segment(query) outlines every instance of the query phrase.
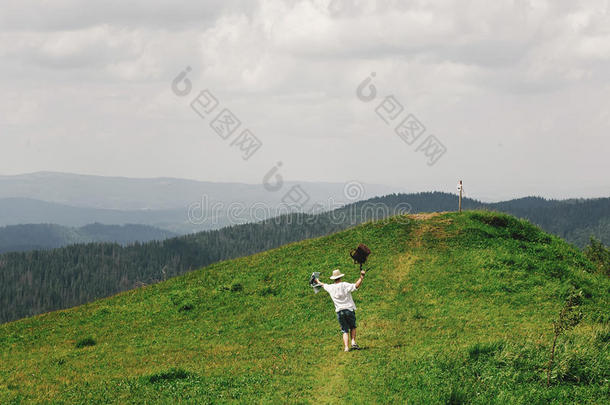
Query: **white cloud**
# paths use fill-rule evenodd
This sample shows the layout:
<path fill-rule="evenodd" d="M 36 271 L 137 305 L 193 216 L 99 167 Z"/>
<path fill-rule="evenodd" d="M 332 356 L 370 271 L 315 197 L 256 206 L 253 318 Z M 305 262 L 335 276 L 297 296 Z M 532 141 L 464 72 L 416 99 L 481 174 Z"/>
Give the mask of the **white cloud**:
<path fill-rule="evenodd" d="M 0 119 L 0 173 L 12 173 L 39 170 L 56 170 L 121 175 L 193 177 L 202 179 L 257 182 L 273 163 L 281 159 L 291 179 L 339 181 L 356 177 L 368 182 L 398 184 L 411 189 L 453 189 L 454 176 L 461 175 L 489 195 L 507 196 L 535 192 L 523 185 L 522 173 L 529 172 L 532 184 L 542 184 L 539 194 L 560 195 L 568 194 L 548 178 L 557 176 L 573 182 L 586 178 L 598 195 L 607 192 L 609 100 L 610 18 L 606 1 L 369 1 L 344 0 L 188 1 L 89 1 L 62 0 L 45 2 L 7 1 L 0 16 L 0 104 L 5 118 Z M 192 66 L 190 77 L 196 90 L 208 88 L 265 142 L 260 154 L 246 163 L 188 108 L 188 98 L 179 99 L 170 92 L 170 81 L 186 66 Z M 446 144 L 448 152 L 436 166 L 430 169 L 422 156 L 400 140 L 374 113 L 374 105 L 361 103 L 355 96 L 356 85 L 373 71 L 380 97 L 392 94 Z"/>

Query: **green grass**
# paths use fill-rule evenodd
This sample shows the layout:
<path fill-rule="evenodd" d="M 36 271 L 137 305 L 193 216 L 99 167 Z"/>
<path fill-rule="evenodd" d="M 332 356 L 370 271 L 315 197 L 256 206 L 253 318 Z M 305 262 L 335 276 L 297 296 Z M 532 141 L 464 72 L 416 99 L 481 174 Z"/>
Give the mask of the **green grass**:
<path fill-rule="evenodd" d="M 7 403 L 339 403 L 471 403 L 480 404 L 605 403 L 610 394 L 610 283 L 578 250 L 528 223 L 500 213 L 467 212 L 425 217 L 395 217 L 385 221 L 370 223 L 326 237 L 304 241 L 244 258 L 218 263 L 173 279 L 79 307 L 0 325 L 0 403 Z M 312 271 L 320 271 L 327 277 L 337 266 L 354 281 L 359 273 L 346 254 L 361 241 L 374 250 L 369 262 L 374 268 L 354 296 L 358 309 L 358 340 L 364 350 L 343 354 L 338 326 L 329 296 L 324 292 L 314 295 L 307 282 Z M 573 288 L 583 289 L 585 319 L 574 329 L 559 339 L 550 388 L 545 387 L 545 370 L 552 338 L 552 325 L 565 299 Z"/>
<path fill-rule="evenodd" d="M 96 342 L 93 338 L 89 337 L 88 337 L 78 340 L 75 346 L 77 348 L 81 348 L 89 346 L 93 346 L 97 343 Z"/>

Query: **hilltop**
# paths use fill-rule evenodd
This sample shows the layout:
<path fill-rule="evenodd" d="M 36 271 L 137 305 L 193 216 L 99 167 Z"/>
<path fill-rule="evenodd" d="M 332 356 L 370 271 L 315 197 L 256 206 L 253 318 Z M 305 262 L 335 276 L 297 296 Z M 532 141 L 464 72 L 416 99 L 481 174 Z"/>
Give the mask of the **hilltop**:
<path fill-rule="evenodd" d="M 523 220 L 503 214 L 476 211 L 413 216 L 397 216 L 381 221 L 369 222 L 329 236 L 297 242 L 257 254 L 215 264 L 154 285 L 130 291 L 85 305 L 0 325 L 0 403 L 36 402 L 75 403 L 89 402 L 156 403 L 184 401 L 188 403 L 251 402 L 335 403 L 343 400 L 359 403 L 541 403 L 602 403 L 609 396 L 610 362 L 610 280 L 596 270 L 575 247 Z M 346 253 L 362 241 L 374 250 L 370 260 L 371 271 L 354 297 L 358 306 L 359 342 L 366 350 L 342 354 L 337 324 L 329 297 L 322 293 L 314 294 L 306 281 L 313 270 L 327 275 L 338 266 L 353 280 L 358 274 Z M 560 338 L 550 387 L 546 389 L 544 371 L 552 338 L 552 324 L 569 292 L 582 290 L 584 319 L 576 328 Z"/>

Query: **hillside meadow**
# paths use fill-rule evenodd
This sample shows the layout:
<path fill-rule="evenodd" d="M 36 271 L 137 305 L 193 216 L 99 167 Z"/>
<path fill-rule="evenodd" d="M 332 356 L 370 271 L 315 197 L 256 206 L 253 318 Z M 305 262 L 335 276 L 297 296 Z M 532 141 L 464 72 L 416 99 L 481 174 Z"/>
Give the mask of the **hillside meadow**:
<path fill-rule="evenodd" d="M 294 243 L 248 257 L 220 262 L 161 283 L 134 290 L 89 304 L 0 325 L 0 403 L 339 403 L 471 403 L 475 404 L 554 403 L 602 404 L 610 398 L 610 283 L 576 248 L 522 220 L 503 214 L 474 211 L 470 212 L 399 216 L 376 222 L 371 222 L 325 237 Z M 354 282 L 359 272 L 348 256 L 348 251 L 363 242 L 371 248 L 370 269 L 360 290 L 354 293 L 358 320 L 358 342 L 364 349 L 343 354 L 339 328 L 330 298 L 324 291 L 315 295 L 306 282 L 314 270 L 326 277 L 338 266 Z M 581 291 L 583 321 L 558 338 L 550 386 L 546 386 L 546 369 L 553 337 L 553 325 L 569 293 Z"/>

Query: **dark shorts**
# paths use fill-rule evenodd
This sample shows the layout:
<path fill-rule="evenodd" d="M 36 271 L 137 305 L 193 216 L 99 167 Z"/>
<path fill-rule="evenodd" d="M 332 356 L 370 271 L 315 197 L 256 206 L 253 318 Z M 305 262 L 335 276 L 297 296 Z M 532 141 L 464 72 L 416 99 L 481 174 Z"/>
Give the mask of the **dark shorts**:
<path fill-rule="evenodd" d="M 350 310 L 346 310 L 342 310 L 337 312 L 337 318 L 340 325 L 342 333 L 349 333 L 350 329 L 356 329 L 356 320 L 355 311 Z"/>

